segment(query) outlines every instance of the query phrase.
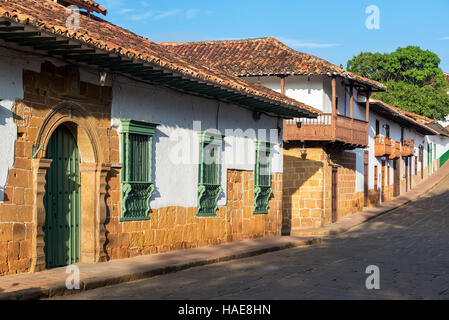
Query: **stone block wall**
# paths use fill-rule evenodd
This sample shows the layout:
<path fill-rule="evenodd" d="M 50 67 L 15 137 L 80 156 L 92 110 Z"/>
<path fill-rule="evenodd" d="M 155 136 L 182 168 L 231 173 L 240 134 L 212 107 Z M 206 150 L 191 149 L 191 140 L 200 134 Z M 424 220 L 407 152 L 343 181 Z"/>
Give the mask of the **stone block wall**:
<path fill-rule="evenodd" d="M 330 154 L 330 158 L 334 163 L 338 165 L 338 203 L 337 212 L 338 218 L 346 216 L 359 211 L 363 210 L 364 198 L 363 192 L 356 192 L 356 155 L 357 154 L 345 151 L 332 151 Z"/>
<path fill-rule="evenodd" d="M 269 214 L 257 215 L 253 214 L 254 192 L 254 173 L 249 171 L 228 170 L 228 192 L 227 205 L 219 208 L 215 217 L 197 217 L 197 207 L 169 207 L 151 210 L 149 221 L 119 222 L 120 216 L 120 201 L 114 202 L 119 199 L 120 189 L 120 181 L 119 174 L 110 175 L 109 179 L 110 193 L 115 195 L 111 201 L 113 209 L 106 225 L 107 234 L 106 251 L 109 259 L 118 259 L 131 257 L 144 254 L 160 253 L 174 250 L 213 245 L 234 241 L 263 237 L 271 237 L 280 235 L 282 190 L 282 174 L 272 174 L 272 181 L 273 195 L 269 203 Z"/>
<path fill-rule="evenodd" d="M 326 152 L 321 148 L 308 148 L 306 157 L 302 158 L 300 148 L 286 148 L 284 151 L 284 172 L 283 199 L 282 203 L 283 211 L 283 233 L 289 234 L 291 229 L 300 228 L 314 228 L 322 226 L 325 222 L 327 217 L 326 208 L 330 211 L 330 198 L 329 183 L 330 177 L 326 159 L 327 157 Z"/>
<path fill-rule="evenodd" d="M 17 138 L 14 151 L 14 166 L 9 171 L 4 200 L 0 207 L 0 275 L 26 272 L 30 270 L 31 266 L 33 251 L 36 245 L 33 235 L 36 218 L 33 214 L 36 198 L 33 189 L 34 180 L 32 163 L 33 153 L 37 157 L 42 156 L 45 150 L 40 150 L 40 155 L 37 153 L 39 146 L 35 146 L 45 119 L 54 107 L 69 99 L 84 109 L 97 129 L 104 151 L 103 157 L 108 162 L 118 158 L 118 154 L 110 151 L 110 108 L 112 96 L 111 88 L 98 86 L 83 82 L 75 83 L 79 90 L 79 97 L 74 96 L 68 97 L 66 84 L 68 69 L 64 67 L 57 68 L 49 63 L 43 63 L 41 73 L 24 70 L 23 75 L 24 101 L 17 101 L 13 110 L 14 120 L 17 125 Z"/>
<path fill-rule="evenodd" d="M 301 148 L 294 147 L 284 149 L 284 171 L 283 206 L 283 234 L 290 234 L 297 230 L 311 228 L 318 228 L 332 223 L 332 166 L 337 166 L 337 203 L 337 216 L 340 218 L 363 209 L 363 192 L 356 192 L 356 154 L 348 152 L 335 150 L 328 151 L 323 148 L 306 148 L 306 157 L 301 156 Z"/>

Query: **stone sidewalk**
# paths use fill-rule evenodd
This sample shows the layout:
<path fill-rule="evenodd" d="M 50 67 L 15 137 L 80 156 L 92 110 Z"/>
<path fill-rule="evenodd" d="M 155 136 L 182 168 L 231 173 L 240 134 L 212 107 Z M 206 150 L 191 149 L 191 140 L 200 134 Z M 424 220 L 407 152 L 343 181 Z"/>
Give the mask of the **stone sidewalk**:
<path fill-rule="evenodd" d="M 71 294 L 100 287 L 147 278 L 200 266 L 258 255 L 269 252 L 319 243 L 322 236 L 338 234 L 349 230 L 373 218 L 393 210 L 415 200 L 427 192 L 449 174 L 449 162 L 434 175 L 407 193 L 391 201 L 344 218 L 332 225 L 323 228 L 304 230 L 292 236 L 264 239 L 248 240 L 214 246 L 176 251 L 167 253 L 137 257 L 96 264 L 77 264 L 80 271 L 80 290 L 68 290 L 65 283 L 68 276 L 64 267 L 45 271 L 34 274 L 23 274 L 0 277 L 0 300 L 7 299 L 38 299 Z"/>
<path fill-rule="evenodd" d="M 65 267 L 48 270 L 33 274 L 29 273 L 0 277 L 0 300 L 39 299 L 62 295 L 75 294 L 79 292 L 109 285 L 132 281 L 183 270 L 199 266 L 259 255 L 270 252 L 319 243 L 319 239 L 300 237 L 278 237 L 274 238 L 249 240 L 212 246 L 130 258 L 110 261 L 105 263 L 93 264 L 76 264 L 80 271 L 80 290 L 68 290 L 66 286 L 67 272 Z"/>

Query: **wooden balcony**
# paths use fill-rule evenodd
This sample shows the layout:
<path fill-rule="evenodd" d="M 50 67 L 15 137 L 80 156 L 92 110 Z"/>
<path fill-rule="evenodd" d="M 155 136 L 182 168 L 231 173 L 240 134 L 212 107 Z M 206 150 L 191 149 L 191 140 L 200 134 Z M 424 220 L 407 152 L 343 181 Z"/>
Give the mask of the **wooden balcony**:
<path fill-rule="evenodd" d="M 392 140 L 391 143 L 392 141 L 391 153 L 389 157 L 390 160 L 396 159 L 400 157 L 401 157 L 401 143 L 400 141 Z"/>
<path fill-rule="evenodd" d="M 339 115 L 325 114 L 315 119 L 301 118 L 303 119 L 287 120 L 284 123 L 284 141 L 288 142 L 297 141 L 305 142 L 308 141 L 321 141 L 339 144 L 346 149 L 363 148 L 368 145 L 368 122 Z M 302 122 L 299 128 L 297 122 Z"/>
<path fill-rule="evenodd" d="M 412 156 L 414 153 L 414 140 L 410 139 L 403 139 L 402 144 L 401 151 L 401 155 L 405 157 L 410 156 Z"/>
<path fill-rule="evenodd" d="M 389 138 L 379 135 L 377 135 L 375 141 L 375 156 L 378 157 L 382 157 L 386 156 L 390 157 L 392 153 L 392 140 Z"/>

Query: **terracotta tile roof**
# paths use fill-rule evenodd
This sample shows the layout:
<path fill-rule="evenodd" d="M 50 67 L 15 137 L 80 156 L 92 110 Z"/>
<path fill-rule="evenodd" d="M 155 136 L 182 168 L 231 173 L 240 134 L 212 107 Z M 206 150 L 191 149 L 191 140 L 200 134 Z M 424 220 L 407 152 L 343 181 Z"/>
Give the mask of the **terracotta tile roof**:
<path fill-rule="evenodd" d="M 189 62 L 164 47 L 97 17 L 92 17 L 80 14 L 80 28 L 76 30 L 71 30 L 66 27 L 66 8 L 60 4 L 49 0 L 0 0 L 0 18 L 6 18 L 11 21 L 24 25 L 31 26 L 43 32 L 54 34 L 79 41 L 86 45 L 111 54 L 115 54 L 134 61 L 146 63 L 189 79 L 202 82 L 237 93 L 243 96 L 247 96 L 270 102 L 273 106 L 277 106 L 291 113 L 302 113 L 314 116 L 321 114 L 319 110 L 290 98 L 284 96 L 274 91 L 261 86 L 251 85 L 236 77 L 224 72 L 196 63 Z"/>
<path fill-rule="evenodd" d="M 432 123 L 427 123 L 426 125 L 435 131 L 436 131 L 441 135 L 448 137 L 449 137 L 449 131 L 443 126 L 440 123 L 436 122 L 430 122 Z"/>
<path fill-rule="evenodd" d="M 448 83 L 449 83 L 449 73 L 444 72 L 445 77 Z"/>
<path fill-rule="evenodd" d="M 425 125 L 429 127 L 440 135 L 449 136 L 449 131 L 445 128 L 439 123 L 436 120 L 420 115 L 411 112 L 396 108 L 397 109 L 401 111 L 402 113 L 420 123 Z"/>
<path fill-rule="evenodd" d="M 91 0 L 64 0 L 64 2 L 73 5 L 77 6 L 77 7 L 85 9 L 89 11 L 100 13 L 104 15 L 106 15 L 108 11 L 97 3 Z"/>
<path fill-rule="evenodd" d="M 431 135 L 442 134 L 437 130 L 432 126 L 428 126 L 434 122 L 433 120 L 401 109 L 390 105 L 382 101 L 376 99 L 370 98 L 371 111 L 380 113 L 384 116 L 392 120 L 415 128 L 419 132 L 424 135 Z"/>
<path fill-rule="evenodd" d="M 238 76 L 294 75 L 317 74 L 337 75 L 344 78 L 354 80 L 377 91 L 381 90 L 385 90 L 385 86 L 378 82 L 368 79 L 347 71 L 342 68 L 327 61 L 311 55 L 294 50 L 273 37 L 261 38 L 234 40 L 209 41 L 181 43 L 161 43 L 177 53 L 192 60 L 200 61 L 214 67 L 221 69 Z"/>

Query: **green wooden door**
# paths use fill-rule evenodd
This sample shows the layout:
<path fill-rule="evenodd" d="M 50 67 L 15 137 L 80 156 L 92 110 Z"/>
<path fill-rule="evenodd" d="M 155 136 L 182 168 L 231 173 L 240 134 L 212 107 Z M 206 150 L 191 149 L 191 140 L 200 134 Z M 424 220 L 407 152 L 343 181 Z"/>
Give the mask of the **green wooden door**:
<path fill-rule="evenodd" d="M 69 129 L 62 125 L 55 130 L 51 137 L 47 149 L 46 158 L 53 160 L 46 177 L 46 193 L 44 199 L 44 203 L 46 211 L 46 219 L 44 228 L 45 236 L 44 238 L 45 242 L 46 268 L 52 268 L 69 265 L 78 262 L 80 258 L 80 179 L 79 166 L 80 158 L 78 148 L 75 139 Z"/>

